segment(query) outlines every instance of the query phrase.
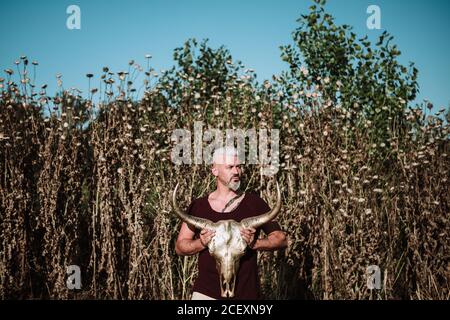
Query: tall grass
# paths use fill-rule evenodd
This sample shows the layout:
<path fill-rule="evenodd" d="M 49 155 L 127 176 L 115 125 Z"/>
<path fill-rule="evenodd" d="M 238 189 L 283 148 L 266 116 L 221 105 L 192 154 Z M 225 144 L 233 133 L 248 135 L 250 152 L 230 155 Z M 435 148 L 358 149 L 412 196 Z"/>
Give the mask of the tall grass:
<path fill-rule="evenodd" d="M 449 161 L 448 124 L 422 107 L 409 108 L 388 123 L 390 136 L 384 143 L 375 144 L 371 123 L 355 112 L 322 100 L 317 93 L 298 93 L 305 98 L 301 108 L 281 103 L 277 89 L 268 82 L 256 87 L 252 81 L 252 70 L 242 76 L 223 79 L 190 75 L 191 69 L 175 74 L 177 78 L 149 79 L 154 74 L 148 69 L 144 97 L 134 100 L 131 75 L 124 71 L 116 77 L 106 67 L 101 78 L 103 88 L 90 90 L 87 100 L 72 90 L 62 90 L 53 98 L 42 87 L 39 93 L 32 81 L 19 69 L 19 81 L 15 84 L 13 71 L 8 69 L 5 79 L 1 79 L 0 112 L 0 296 L 4 299 L 60 298 L 65 299 L 184 299 L 190 297 L 190 289 L 197 273 L 195 257 L 178 257 L 173 246 L 181 223 L 171 211 L 170 192 L 181 181 L 180 201 L 186 208 L 191 200 L 213 190 L 214 182 L 206 165 L 174 165 L 170 159 L 172 130 L 179 128 L 193 129 L 193 121 L 202 121 L 207 128 L 281 128 L 280 155 L 281 168 L 276 177 L 282 186 L 283 207 L 279 222 L 290 238 L 287 251 L 260 254 L 259 266 L 263 291 L 266 298 L 285 299 L 450 299 L 449 230 Z M 276 196 L 266 185 L 271 179 L 261 175 L 261 166 L 246 166 L 246 188 L 256 190 L 270 205 Z M 73 264 L 80 266 L 82 273 L 82 290 L 68 290 L 66 268 Z M 378 265 L 382 272 L 382 290 L 368 290 L 366 268 L 370 265 Z M 181 81 L 183 90 L 173 91 L 174 81 Z M 94 102 L 94 94 L 99 94 L 101 103 Z"/>

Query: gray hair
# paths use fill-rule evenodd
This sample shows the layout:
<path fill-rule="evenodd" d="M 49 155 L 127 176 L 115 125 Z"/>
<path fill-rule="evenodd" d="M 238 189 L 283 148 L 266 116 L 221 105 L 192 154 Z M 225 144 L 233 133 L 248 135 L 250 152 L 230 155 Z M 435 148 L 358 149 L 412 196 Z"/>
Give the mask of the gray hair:
<path fill-rule="evenodd" d="M 215 164 L 223 164 L 224 162 L 224 158 L 227 157 L 235 157 L 233 156 L 239 157 L 239 155 L 238 151 L 235 147 L 229 146 L 225 147 L 216 148 L 213 154 L 212 163 Z"/>

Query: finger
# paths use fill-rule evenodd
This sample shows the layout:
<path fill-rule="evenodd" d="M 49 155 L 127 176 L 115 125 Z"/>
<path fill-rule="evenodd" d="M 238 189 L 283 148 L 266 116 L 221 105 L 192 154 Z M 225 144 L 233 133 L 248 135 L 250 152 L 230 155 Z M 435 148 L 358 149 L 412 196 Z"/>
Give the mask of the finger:
<path fill-rule="evenodd" d="M 242 235 L 242 237 L 245 241 L 249 242 L 248 241 L 250 238 L 250 236 L 246 235 Z"/>

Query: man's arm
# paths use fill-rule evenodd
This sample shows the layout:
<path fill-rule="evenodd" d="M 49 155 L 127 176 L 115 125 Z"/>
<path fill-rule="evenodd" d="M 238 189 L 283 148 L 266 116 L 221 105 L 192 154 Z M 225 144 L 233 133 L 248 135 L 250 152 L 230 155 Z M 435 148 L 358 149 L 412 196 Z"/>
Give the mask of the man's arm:
<path fill-rule="evenodd" d="M 175 246 L 175 250 L 178 255 L 187 256 L 193 255 L 205 249 L 207 244 L 211 239 L 214 235 L 214 232 L 209 230 L 202 230 L 199 239 L 194 239 L 195 235 L 195 232 L 191 230 L 184 221 L 181 226 L 179 234 Z"/>
<path fill-rule="evenodd" d="M 272 251 L 286 248 L 288 244 L 287 239 L 286 233 L 280 230 L 275 230 L 269 233 L 267 237 L 262 239 L 256 239 L 254 238 L 256 230 L 253 228 L 248 229 L 241 229 L 241 235 L 251 249 L 265 251 Z"/>
<path fill-rule="evenodd" d="M 280 249 L 283 249 L 287 247 L 288 243 L 286 233 L 280 230 L 276 230 L 276 231 L 271 232 L 266 238 L 258 239 L 253 243 L 255 244 L 250 244 L 250 248 L 255 250 L 268 251 L 272 251 Z"/>

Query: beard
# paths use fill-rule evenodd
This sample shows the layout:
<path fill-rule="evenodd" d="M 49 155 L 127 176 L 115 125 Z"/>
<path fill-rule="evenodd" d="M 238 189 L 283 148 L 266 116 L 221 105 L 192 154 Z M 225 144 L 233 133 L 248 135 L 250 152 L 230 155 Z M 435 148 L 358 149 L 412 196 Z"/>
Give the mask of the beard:
<path fill-rule="evenodd" d="M 238 181 L 232 180 L 236 177 L 232 177 L 228 183 L 227 182 L 227 187 L 235 192 L 239 190 L 241 185 L 241 181 L 240 176 Z"/>

